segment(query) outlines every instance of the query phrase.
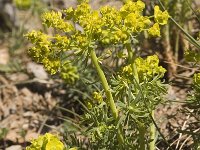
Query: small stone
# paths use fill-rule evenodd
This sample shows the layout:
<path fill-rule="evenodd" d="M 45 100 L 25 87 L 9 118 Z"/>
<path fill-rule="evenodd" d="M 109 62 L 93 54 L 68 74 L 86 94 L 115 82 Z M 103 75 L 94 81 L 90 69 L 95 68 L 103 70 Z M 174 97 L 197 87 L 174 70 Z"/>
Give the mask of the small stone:
<path fill-rule="evenodd" d="M 34 132 L 35 131 L 31 131 L 29 130 L 26 135 L 25 138 L 26 141 L 30 141 L 34 139 L 38 138 L 39 134 Z"/>
<path fill-rule="evenodd" d="M 18 72 L 20 73 L 16 73 L 9 75 L 8 74 L 8 78 L 12 81 L 13 81 L 17 82 L 15 81 L 19 82 L 22 81 L 20 82 L 25 81 L 29 79 L 29 76 L 27 74 L 23 73 Z"/>
<path fill-rule="evenodd" d="M 25 130 L 27 130 L 29 127 L 29 125 L 27 124 L 23 124 L 22 128 Z"/>
<path fill-rule="evenodd" d="M 27 65 L 27 69 L 29 73 L 31 73 L 37 78 L 43 80 L 48 79 L 48 75 L 46 71 L 45 71 L 43 66 L 35 63 L 33 62 L 29 62 Z"/>
<path fill-rule="evenodd" d="M 20 145 L 15 145 L 11 146 L 5 149 L 8 150 L 22 150 L 22 146 Z"/>
<path fill-rule="evenodd" d="M 0 64 L 5 65 L 9 62 L 9 54 L 8 49 L 0 49 Z"/>
<path fill-rule="evenodd" d="M 26 117 L 31 117 L 33 113 L 34 112 L 28 111 L 24 113 L 23 116 Z"/>

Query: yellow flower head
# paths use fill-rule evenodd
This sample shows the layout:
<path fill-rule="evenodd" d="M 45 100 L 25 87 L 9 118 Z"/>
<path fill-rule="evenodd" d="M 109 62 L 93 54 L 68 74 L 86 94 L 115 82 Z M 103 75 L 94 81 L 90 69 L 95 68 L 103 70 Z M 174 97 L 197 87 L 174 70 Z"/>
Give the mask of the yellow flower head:
<path fill-rule="evenodd" d="M 193 79 L 193 83 L 197 85 L 200 85 L 200 73 L 196 73 L 198 74 L 194 74 Z"/>
<path fill-rule="evenodd" d="M 152 36 L 157 37 L 155 36 L 160 37 L 160 28 L 158 23 L 156 23 L 153 25 L 154 26 L 148 29 L 148 33 Z"/>
<path fill-rule="evenodd" d="M 146 80 L 144 79 L 150 80 L 157 75 L 160 79 L 161 78 L 163 77 L 165 72 L 166 72 L 166 69 L 161 66 L 159 66 L 159 59 L 157 55 L 151 55 L 153 56 L 149 56 L 145 59 L 141 58 L 140 57 L 135 60 L 136 65 L 138 73 L 140 80 L 141 81 Z"/>
<path fill-rule="evenodd" d="M 53 57 L 53 59 L 45 57 L 42 61 L 43 64 L 45 69 L 46 69 L 46 71 L 50 73 L 52 75 L 56 74 L 60 69 L 61 63 L 59 59 L 54 59 Z"/>
<path fill-rule="evenodd" d="M 100 103 L 104 100 L 103 99 L 102 95 L 98 92 L 93 92 L 93 98 Z"/>
<path fill-rule="evenodd" d="M 31 0 L 14 0 L 14 2 L 17 7 L 17 8 L 22 9 L 29 9 L 31 6 L 33 1 Z"/>
<path fill-rule="evenodd" d="M 50 11 L 52 12 L 47 12 L 43 13 L 43 15 L 41 16 L 43 23 L 44 24 L 48 26 L 48 27 L 52 27 L 65 32 L 69 32 L 69 31 L 73 30 L 73 26 L 68 22 L 65 21 L 62 17 L 62 13 L 60 12 Z"/>
<path fill-rule="evenodd" d="M 155 21 L 161 25 L 163 25 L 167 24 L 168 20 L 169 16 L 170 17 L 167 11 L 162 12 L 159 7 L 159 6 L 156 5 L 154 8 L 154 17 Z"/>
<path fill-rule="evenodd" d="M 27 147 L 26 146 L 26 150 L 43 150 L 41 149 L 50 150 L 64 150 L 64 145 L 58 138 L 58 137 L 49 133 L 44 134 L 46 135 L 40 136 L 39 135 L 38 139 L 36 139 L 32 141 L 31 140 L 31 145 Z"/>

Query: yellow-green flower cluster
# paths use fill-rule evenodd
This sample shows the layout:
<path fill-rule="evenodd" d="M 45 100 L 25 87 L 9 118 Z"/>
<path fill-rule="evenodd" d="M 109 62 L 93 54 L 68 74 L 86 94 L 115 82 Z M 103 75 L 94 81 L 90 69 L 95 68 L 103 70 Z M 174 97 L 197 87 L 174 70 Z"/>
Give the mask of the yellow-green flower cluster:
<path fill-rule="evenodd" d="M 64 15 L 60 12 L 50 11 L 52 12 L 47 12 L 42 15 L 43 24 L 47 25 L 48 27 L 52 27 L 61 30 L 65 32 L 70 32 L 70 36 L 66 37 L 61 36 L 57 35 L 55 38 L 55 42 L 54 46 L 56 46 L 63 50 L 67 50 L 69 48 L 69 44 L 73 42 L 73 49 L 78 49 L 84 51 L 91 47 L 100 42 L 104 44 L 112 44 L 125 43 L 131 39 L 129 38 L 143 31 L 148 30 L 150 35 L 156 36 L 160 36 L 160 30 L 159 25 L 163 25 L 166 24 L 169 16 L 166 11 L 162 12 L 157 5 L 155 8 L 154 17 L 156 23 L 151 27 L 152 22 L 148 16 L 143 16 L 143 9 L 145 8 L 145 4 L 140 0 L 133 2 L 128 0 L 119 10 L 113 7 L 109 6 L 105 6 L 100 9 L 100 12 L 91 9 L 90 5 L 86 1 L 77 6 L 77 8 L 73 8 L 71 7 L 67 9 L 62 11 Z M 43 43 L 45 42 L 44 34 L 38 32 L 37 38 L 44 40 Z M 80 27 L 73 26 L 74 24 L 70 22 L 73 22 L 80 25 Z M 33 40 L 31 39 L 37 40 L 36 35 L 35 38 L 31 37 L 28 39 Z M 33 52 L 37 50 L 39 54 L 38 48 L 33 48 Z M 49 42 L 48 39 L 50 37 L 46 37 L 46 41 Z M 50 44 L 42 44 L 44 47 Z M 48 51 L 49 49 L 47 46 L 46 48 Z M 40 34 L 42 37 L 40 38 Z"/>
<path fill-rule="evenodd" d="M 103 43 L 107 44 L 111 43 L 115 44 L 119 43 L 123 43 L 129 40 L 129 39 L 132 34 L 136 34 L 145 30 L 148 29 L 149 26 L 151 22 L 147 16 L 143 16 L 142 13 L 143 9 L 145 8 L 145 4 L 141 1 L 140 0 L 136 2 L 129 1 L 118 10 L 112 7 L 106 6 L 101 8 L 101 13 L 104 24 L 104 27 L 107 27 L 106 30 L 103 28 L 101 37 Z"/>
<path fill-rule="evenodd" d="M 50 74 L 54 74 L 58 72 L 60 68 L 60 58 L 58 57 L 56 57 L 56 51 L 54 50 L 53 49 L 54 46 L 51 40 L 51 39 L 55 37 L 51 37 L 39 31 L 32 31 L 25 35 L 25 37 L 31 41 L 35 46 L 29 49 L 29 54 L 36 62 L 41 63 L 43 64 L 45 68 Z"/>
<path fill-rule="evenodd" d="M 167 12 L 158 11 L 158 6 L 155 7 L 156 10 L 154 14 L 155 18 L 156 24 L 151 27 L 152 22 L 148 16 L 143 16 L 143 11 L 145 7 L 145 3 L 140 0 L 135 2 L 128 0 L 119 10 L 113 7 L 109 6 L 105 6 L 100 9 L 100 12 L 91 9 L 91 8 L 87 2 L 84 2 L 77 6 L 77 8 L 75 9 L 71 7 L 62 11 L 66 16 L 65 18 L 74 22 L 80 25 L 83 30 L 80 34 L 85 34 L 85 36 L 90 43 L 101 42 L 105 44 L 113 44 L 124 43 L 128 41 L 132 35 L 134 35 L 146 30 L 149 30 L 149 34 L 156 36 L 160 36 L 160 31 L 159 24 L 163 25 L 166 23 L 169 16 Z M 77 32 L 74 33 L 77 34 Z"/>
<path fill-rule="evenodd" d="M 94 100 L 95 100 L 99 103 L 103 102 L 103 98 L 101 94 L 102 93 L 97 92 L 93 92 L 93 96 Z"/>
<path fill-rule="evenodd" d="M 60 76 L 66 83 L 73 84 L 78 78 L 79 80 L 78 70 L 77 72 L 77 67 L 73 66 L 70 61 L 65 61 L 65 62 L 61 67 Z"/>
<path fill-rule="evenodd" d="M 65 148 L 63 143 L 58 139 L 58 137 L 49 133 L 44 134 L 46 135 L 40 136 L 39 135 L 38 139 L 36 139 L 32 141 L 31 140 L 31 145 L 27 147 L 26 146 L 26 150 L 64 150 L 64 148 Z"/>
<path fill-rule="evenodd" d="M 105 6 L 101 8 L 100 11 L 100 12 L 102 16 L 102 22 L 104 23 L 103 25 L 111 28 L 112 27 L 117 25 L 118 27 L 121 23 L 122 25 L 122 18 L 120 13 L 116 8 L 109 6 Z"/>
<path fill-rule="evenodd" d="M 196 73 L 198 74 L 194 74 L 193 79 L 193 83 L 196 85 L 200 85 L 200 73 Z"/>
<path fill-rule="evenodd" d="M 71 43 L 68 37 L 57 34 L 54 36 L 49 36 L 39 31 L 32 31 L 25 35 L 35 46 L 29 49 L 29 53 L 35 61 L 36 61 L 43 64 L 45 69 L 51 74 L 55 74 L 59 72 L 60 73 L 60 77 L 68 83 L 74 83 L 76 79 L 80 78 L 79 77 L 76 66 L 72 66 L 72 64 L 68 61 L 61 61 L 60 55 L 64 52 L 70 49 Z"/>
<path fill-rule="evenodd" d="M 152 22 L 148 16 L 143 16 L 143 9 L 145 8 L 145 4 L 140 0 L 135 2 L 128 0 L 119 10 L 113 7 L 109 6 L 105 6 L 100 9 L 100 12 L 91 9 L 90 5 L 85 1 L 79 5 L 75 8 L 71 7 L 61 12 L 50 11 L 43 14 L 42 17 L 43 24 L 56 29 L 63 31 L 64 33 L 60 35 L 49 36 L 39 31 L 33 31 L 27 34 L 26 36 L 35 46 L 29 49 L 29 53 L 34 59 L 36 62 L 43 63 L 46 70 L 52 74 L 55 74 L 60 71 L 63 71 L 65 72 L 61 75 L 63 78 L 68 79 L 65 73 L 67 73 L 63 70 L 68 70 L 75 71 L 74 74 L 76 73 L 75 69 L 71 69 L 71 66 L 67 69 L 64 67 L 63 62 L 60 57 L 68 50 L 76 50 L 73 54 L 88 55 L 91 48 L 97 47 L 99 43 L 111 45 L 114 44 L 125 44 L 131 40 L 133 36 L 135 36 L 140 32 L 148 30 L 150 35 L 156 36 L 160 36 L 160 30 L 159 25 L 163 25 L 167 23 L 167 20 L 169 16 L 166 11 L 162 12 L 157 5 L 155 8 L 154 17 L 156 23 L 151 27 Z"/>
<path fill-rule="evenodd" d="M 32 0 L 14 0 L 14 2 L 17 7 L 17 8 L 22 9 L 26 9 L 30 8 L 32 4 Z"/>
<path fill-rule="evenodd" d="M 62 13 L 60 12 L 50 11 L 52 12 L 47 12 L 43 13 L 42 18 L 41 16 L 43 23 L 44 24 L 48 26 L 48 27 L 52 27 L 60 30 L 66 32 L 72 31 L 73 30 L 73 26 L 68 22 L 65 21 L 62 17 Z"/>
<path fill-rule="evenodd" d="M 157 35 L 159 38 L 160 34 L 160 28 L 158 23 L 155 23 L 150 29 L 149 27 L 148 33 L 152 36 L 156 37 Z"/>
<path fill-rule="evenodd" d="M 49 36 L 45 34 L 40 31 L 33 31 L 35 30 L 32 31 L 25 35 L 26 38 L 32 42 L 35 46 L 29 49 L 29 53 L 35 61 L 40 62 L 41 62 L 46 55 L 49 55 L 50 51 L 51 51 L 49 45 L 51 44 L 49 40 L 50 36 Z"/>
<path fill-rule="evenodd" d="M 162 12 L 159 7 L 159 6 L 156 5 L 154 8 L 154 16 L 155 22 L 160 23 L 158 24 L 163 25 L 167 24 L 168 18 L 170 17 L 167 11 Z"/>
<path fill-rule="evenodd" d="M 43 64 L 45 69 L 51 74 L 52 74 L 52 75 L 57 73 L 59 71 L 61 63 L 59 59 L 57 58 L 52 58 L 44 57 L 44 59 L 42 61 Z"/>
<path fill-rule="evenodd" d="M 187 50 L 184 52 L 184 56 L 186 60 L 190 62 L 199 63 L 200 61 L 200 54 L 198 52 L 189 50 Z"/>
<path fill-rule="evenodd" d="M 120 12 L 124 18 L 125 17 L 129 14 L 132 13 L 138 14 L 141 14 L 145 7 L 145 3 L 144 3 L 140 0 L 139 0 L 136 2 L 132 2 L 131 0 L 127 0 L 125 4 L 125 6 L 124 4 L 120 10 Z"/>
<path fill-rule="evenodd" d="M 76 9 L 74 9 L 71 7 L 65 10 L 63 10 L 63 12 L 66 16 L 66 18 L 78 24 L 83 28 L 85 36 L 86 36 L 88 41 L 90 41 L 96 39 L 96 38 L 101 31 L 102 24 L 102 20 L 100 16 L 98 11 L 92 10 L 90 6 L 87 2 L 84 2 L 79 5 L 78 5 Z M 76 34 L 79 33 L 78 31 L 74 33 Z M 82 32 L 81 34 L 83 34 Z"/>
<path fill-rule="evenodd" d="M 129 28 L 131 32 L 136 33 L 140 32 L 148 28 L 151 22 L 148 17 L 141 16 L 140 14 L 136 13 L 132 13 L 128 14 L 125 18 L 124 23 L 126 27 L 127 25 L 128 30 Z"/>
<path fill-rule="evenodd" d="M 71 37 L 75 40 L 73 40 L 74 45 L 78 50 L 83 51 L 89 47 L 90 43 L 90 41 L 88 41 L 88 39 L 86 35 L 79 32 L 76 33 L 76 34 Z"/>
<path fill-rule="evenodd" d="M 154 17 L 155 23 L 150 29 L 149 27 L 148 33 L 152 36 L 160 36 L 160 27 L 158 26 L 163 25 L 167 24 L 169 17 L 170 17 L 167 11 L 162 12 L 159 7 L 159 6 L 156 5 L 154 8 Z"/>
<path fill-rule="evenodd" d="M 154 56 L 149 56 L 145 59 L 139 57 L 135 60 L 135 64 L 136 66 L 139 79 L 140 83 L 141 82 L 145 80 L 149 81 L 153 79 L 155 76 L 159 76 L 157 77 L 162 78 L 167 70 L 162 67 L 163 66 L 159 66 L 159 60 L 157 55 L 152 55 Z M 133 71 L 131 65 L 127 65 L 129 66 L 125 66 L 122 71 L 124 76 L 128 77 L 133 76 Z"/>
<path fill-rule="evenodd" d="M 132 79 L 133 74 L 133 70 L 131 66 L 132 65 L 128 65 L 122 68 L 122 75 L 126 77 L 127 78 L 131 77 Z M 129 79 L 128 78 L 128 80 L 129 80 Z"/>
<path fill-rule="evenodd" d="M 86 2 L 81 3 L 80 5 L 78 5 L 76 9 L 75 9 L 71 7 L 67 8 L 69 9 L 63 10 L 63 13 L 66 15 L 66 19 L 71 20 L 74 22 L 79 23 L 80 23 L 81 27 L 83 25 L 84 27 L 85 23 L 84 18 L 87 18 L 86 20 L 88 19 L 87 17 L 91 14 L 92 10 L 91 12 L 91 8 L 90 5 Z M 91 19 L 90 21 L 92 21 Z"/>
<path fill-rule="evenodd" d="M 86 34 L 88 34 L 88 36 L 92 36 L 90 37 L 94 38 L 97 36 L 95 35 L 101 32 L 101 29 L 102 21 L 99 15 L 98 11 L 94 11 L 89 14 L 84 16 L 84 18 L 80 17 L 79 22 L 79 23 L 83 28 Z"/>
<path fill-rule="evenodd" d="M 58 34 L 56 34 L 54 38 L 55 41 L 54 42 L 55 47 L 59 48 L 59 50 L 63 51 L 67 51 L 70 47 L 70 40 L 66 37 L 68 36 L 62 36 Z"/>
<path fill-rule="evenodd" d="M 159 66 L 159 59 L 157 55 L 151 55 L 153 56 L 149 56 L 145 59 L 144 59 L 140 57 L 135 60 L 135 63 L 136 65 L 139 78 L 140 81 L 147 80 L 145 79 L 150 80 L 154 78 L 152 77 L 159 76 L 157 77 L 162 78 L 164 75 L 166 71 L 166 69 L 161 66 Z"/>

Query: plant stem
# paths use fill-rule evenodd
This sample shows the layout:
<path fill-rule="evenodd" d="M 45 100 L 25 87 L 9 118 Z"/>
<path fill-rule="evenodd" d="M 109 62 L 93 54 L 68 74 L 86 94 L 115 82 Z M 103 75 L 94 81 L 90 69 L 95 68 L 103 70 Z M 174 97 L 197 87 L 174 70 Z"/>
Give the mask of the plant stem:
<path fill-rule="evenodd" d="M 94 50 L 95 49 L 91 49 L 90 54 L 92 61 L 97 71 L 101 81 L 108 100 L 107 102 L 111 109 L 112 114 L 115 120 L 117 121 L 119 119 L 118 115 L 118 111 L 115 104 L 111 91 L 104 73 L 99 64 L 98 59 Z M 120 148 L 122 149 L 122 146 L 124 142 L 123 136 L 121 130 L 122 130 L 122 126 L 120 124 L 118 131 L 117 136 L 119 143 Z"/>
<path fill-rule="evenodd" d="M 145 128 L 140 122 L 139 127 L 139 150 L 145 150 Z"/>
<path fill-rule="evenodd" d="M 156 129 L 154 123 L 152 123 L 150 127 L 150 139 L 154 141 L 149 142 L 151 143 L 148 145 L 150 146 L 150 150 L 155 150 L 155 137 Z M 151 113 L 153 120 L 154 118 L 154 110 L 153 109 Z"/>
<path fill-rule="evenodd" d="M 139 84 L 139 78 L 136 65 L 135 62 L 135 54 L 131 47 L 131 43 L 127 43 L 129 44 L 126 44 L 126 46 L 128 53 L 128 61 L 130 65 L 131 63 L 132 72 L 133 70 L 133 75 L 137 83 Z M 139 129 L 139 150 L 145 150 L 145 128 L 143 124 L 142 123 L 138 123 Z M 139 88 L 138 90 L 136 86 L 135 92 L 137 93 L 139 92 Z"/>
<path fill-rule="evenodd" d="M 128 61 L 130 65 L 131 63 L 131 67 L 133 71 L 133 74 L 137 82 L 139 83 L 139 79 L 136 66 L 134 60 L 135 62 L 135 57 L 134 59 L 135 55 L 134 52 L 131 47 L 131 43 L 127 43 L 129 44 L 126 44 L 126 48 L 128 52 Z"/>
<path fill-rule="evenodd" d="M 90 53 L 91 58 L 94 65 L 96 69 L 102 83 L 104 90 L 106 94 L 106 96 L 108 100 L 108 105 L 110 106 L 113 117 L 116 119 L 118 118 L 118 111 L 115 104 L 111 91 L 104 73 L 99 64 L 98 59 L 94 50 L 92 49 Z"/>

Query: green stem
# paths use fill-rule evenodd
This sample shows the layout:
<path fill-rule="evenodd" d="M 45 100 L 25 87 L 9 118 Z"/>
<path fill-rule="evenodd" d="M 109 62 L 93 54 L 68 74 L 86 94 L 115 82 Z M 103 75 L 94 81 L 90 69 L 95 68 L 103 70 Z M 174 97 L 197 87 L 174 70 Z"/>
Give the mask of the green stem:
<path fill-rule="evenodd" d="M 145 150 L 145 127 L 141 124 L 139 124 L 139 150 Z"/>
<path fill-rule="evenodd" d="M 94 50 L 92 49 L 90 53 L 91 58 L 94 65 L 96 69 L 102 83 L 104 90 L 106 94 L 106 96 L 108 100 L 108 105 L 110 106 L 111 110 L 112 113 L 114 118 L 117 119 L 118 117 L 118 111 L 115 104 L 114 99 L 113 99 L 111 91 L 106 78 L 104 73 L 99 64 L 98 59 Z"/>
<path fill-rule="evenodd" d="M 149 142 L 151 143 L 148 145 L 150 146 L 150 150 L 155 150 L 155 137 L 156 129 L 154 123 L 152 123 L 150 127 L 150 139 L 154 141 Z M 153 109 L 151 113 L 153 120 L 154 118 L 154 110 Z"/>
<path fill-rule="evenodd" d="M 126 44 L 126 48 L 128 52 L 128 63 L 131 64 L 131 67 L 133 71 L 133 74 L 137 82 L 139 83 L 139 79 L 137 71 L 137 68 L 135 64 L 135 57 L 134 59 L 135 55 L 135 54 L 131 47 L 131 43 L 127 43 L 129 44 Z"/>
<path fill-rule="evenodd" d="M 91 49 L 90 55 L 93 63 L 96 69 L 101 81 L 108 100 L 107 102 L 111 109 L 112 114 L 114 118 L 116 121 L 116 123 L 119 118 L 118 115 L 118 111 L 115 104 L 111 91 L 106 78 L 104 73 L 99 64 L 98 59 L 94 50 L 95 49 Z M 120 148 L 122 149 L 122 146 L 124 142 L 124 139 L 122 133 L 122 127 L 120 124 L 118 131 L 117 136 L 119 143 Z"/>

